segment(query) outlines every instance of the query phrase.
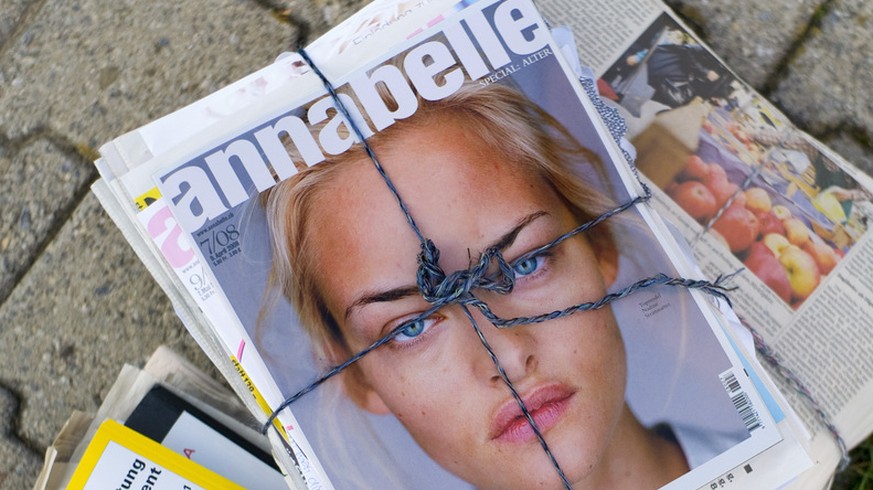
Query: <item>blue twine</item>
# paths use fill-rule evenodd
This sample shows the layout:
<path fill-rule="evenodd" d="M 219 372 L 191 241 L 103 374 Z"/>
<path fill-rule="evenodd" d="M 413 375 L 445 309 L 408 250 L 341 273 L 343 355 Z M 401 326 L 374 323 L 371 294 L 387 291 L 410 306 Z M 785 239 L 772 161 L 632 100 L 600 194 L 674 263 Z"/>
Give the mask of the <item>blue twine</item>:
<path fill-rule="evenodd" d="M 485 303 L 480 301 L 473 302 L 474 306 L 478 307 L 485 317 L 497 328 L 510 328 L 522 325 L 535 324 L 568 316 L 575 313 L 600 309 L 615 301 L 626 297 L 642 289 L 660 285 L 683 287 L 687 289 L 699 289 L 725 301 L 730 305 L 730 301 L 726 293 L 736 288 L 723 285 L 736 274 L 724 275 L 718 277 L 714 282 L 671 277 L 661 273 L 651 277 L 640 280 L 616 292 L 610 293 L 595 301 L 582 303 L 560 310 L 534 316 L 503 319 L 495 315 Z"/>
<path fill-rule="evenodd" d="M 306 63 L 311 67 L 313 71 L 320 79 L 327 90 L 336 107 L 341 113 L 363 147 L 367 155 L 385 182 L 398 204 L 410 226 L 423 244 L 426 240 L 407 208 L 398 191 L 382 166 L 374 151 L 367 141 L 359 127 L 354 121 L 349 111 L 343 102 L 338 96 L 336 91 L 332 84 L 312 60 L 304 48 L 299 48 L 298 52 Z"/>
<path fill-rule="evenodd" d="M 752 171 L 749 176 L 746 177 L 743 182 L 733 194 L 729 198 L 705 224 L 702 231 L 692 240 L 692 245 L 696 244 L 702 236 L 710 230 L 715 223 L 742 193 L 750 187 L 753 180 L 760 172 L 760 167 L 753 167 Z"/>
<path fill-rule="evenodd" d="M 467 269 L 454 272 L 447 276 L 438 264 L 440 252 L 434 243 L 423 235 L 389 176 L 380 163 L 376 154 L 352 118 L 333 86 L 311 59 L 302 47 L 297 51 L 320 79 L 339 110 L 356 136 L 397 202 L 407 221 L 421 243 L 416 282 L 422 297 L 432 306 L 415 318 L 399 326 L 344 362 L 334 367 L 304 388 L 282 402 L 272 413 L 262 427 L 262 433 L 266 433 L 280 413 L 301 397 L 309 393 L 377 348 L 389 342 L 412 323 L 433 315 L 437 310 L 452 304 L 460 305 L 503 381 L 507 386 L 525 418 L 530 425 L 565 488 L 570 489 L 571 485 L 539 430 L 528 409 L 500 364 L 499 360 L 469 310 L 469 306 L 475 306 L 496 328 L 508 328 L 525 324 L 535 324 L 585 311 L 601 308 L 618 299 L 623 298 L 641 289 L 661 285 L 698 289 L 730 302 L 724 291 L 731 290 L 722 284 L 731 276 L 721 276 L 714 282 L 674 278 L 661 274 L 642 280 L 593 302 L 581 303 L 565 309 L 531 317 L 502 319 L 491 312 L 489 307 L 471 292 L 478 289 L 504 294 L 510 293 L 514 287 L 515 275 L 512 265 L 541 254 L 568 239 L 586 231 L 608 219 L 651 198 L 651 190 L 640 181 L 645 195 L 635 197 L 564 234 L 547 244 L 523 255 L 510 264 L 504 258 L 501 250 L 492 247 L 481 254 L 478 263 Z M 492 263 L 497 264 L 497 273 L 489 276 L 488 271 Z M 604 116 L 604 109 L 599 106 L 598 111 Z M 628 160 L 630 156 L 622 150 Z M 590 87 L 586 87 L 590 97 Z"/>
<path fill-rule="evenodd" d="M 851 461 L 846 443 L 841 434 L 830 417 L 814 396 L 807 386 L 801 381 L 800 377 L 784 364 L 777 353 L 766 343 L 761 335 L 743 318 L 739 317 L 741 322 L 749 331 L 753 337 L 756 350 L 764 360 L 774 368 L 777 373 L 793 390 L 797 392 L 814 413 L 816 417 L 828 431 L 836 442 L 841 455 L 837 471 L 842 471 L 846 469 Z"/>
<path fill-rule="evenodd" d="M 580 76 L 579 80 L 589 99 L 592 103 L 597 111 L 601 119 L 607 127 L 613 139 L 622 153 L 625 159 L 640 183 L 643 187 L 646 194 L 650 194 L 648 187 L 639 179 L 638 170 L 634 164 L 634 160 L 630 153 L 627 151 L 622 143 L 628 129 L 627 123 L 616 108 L 607 105 L 600 96 L 594 78 L 588 76 Z"/>
<path fill-rule="evenodd" d="M 506 374 L 500 363 L 498 358 L 494 352 L 474 318 L 465 304 L 462 307 L 465 314 L 475 331 L 481 343 L 487 351 L 501 378 L 504 383 L 509 389 L 513 397 L 522 410 L 523 415 L 532 429 L 538 441 L 545 452 L 551 463 L 556 470 L 565 488 L 571 489 L 571 485 L 543 437 L 538 427 L 525 405 L 520 395 Z"/>

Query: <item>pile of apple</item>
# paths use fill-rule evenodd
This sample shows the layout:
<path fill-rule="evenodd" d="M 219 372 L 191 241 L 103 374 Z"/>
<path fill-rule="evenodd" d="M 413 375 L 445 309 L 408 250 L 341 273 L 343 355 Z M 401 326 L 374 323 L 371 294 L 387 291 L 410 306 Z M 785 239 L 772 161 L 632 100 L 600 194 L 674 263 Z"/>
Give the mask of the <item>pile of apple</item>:
<path fill-rule="evenodd" d="M 712 226 L 710 232 L 726 245 L 743 263 L 784 301 L 796 307 L 812 293 L 821 281 L 821 277 L 829 273 L 841 258 L 841 253 L 825 243 L 784 205 L 773 205 L 769 194 L 764 188 L 752 187 L 741 193 L 738 185 L 729 181 L 723 168 L 719 164 L 705 162 L 696 155 L 691 155 L 683 169 L 666 190 L 672 199 L 699 223 L 706 224 L 734 196 L 732 201 Z"/>
<path fill-rule="evenodd" d="M 709 221 L 739 189 L 737 185 L 729 181 L 724 168 L 717 164 L 704 162 L 698 155 L 690 155 L 685 165 L 672 183 L 667 187 L 666 191 L 674 201 L 693 218 L 703 225 Z M 738 199 L 733 202 L 737 203 Z"/>

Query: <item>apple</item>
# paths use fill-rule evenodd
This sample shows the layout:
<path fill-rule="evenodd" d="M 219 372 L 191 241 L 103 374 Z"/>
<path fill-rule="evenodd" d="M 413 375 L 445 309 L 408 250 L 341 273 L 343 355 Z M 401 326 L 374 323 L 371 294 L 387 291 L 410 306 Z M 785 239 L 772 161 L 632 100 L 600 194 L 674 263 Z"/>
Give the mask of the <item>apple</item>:
<path fill-rule="evenodd" d="M 748 255 L 744 262 L 745 266 L 772 290 L 786 303 L 790 303 L 792 296 L 792 290 L 787 272 L 770 250 L 766 245 L 760 242 L 755 242 L 751 247 Z"/>
<path fill-rule="evenodd" d="M 742 206 L 746 206 L 748 209 L 746 195 L 742 192 L 737 192 L 733 197 L 732 205 L 733 204 L 737 204 Z"/>
<path fill-rule="evenodd" d="M 760 226 L 757 219 L 754 214 L 743 206 L 737 205 L 730 205 L 713 225 L 713 228 L 721 234 L 727 242 L 732 253 L 737 254 L 742 252 L 750 247 L 755 241 L 758 236 Z"/>
<path fill-rule="evenodd" d="M 765 212 L 761 211 L 754 212 L 754 213 L 760 224 L 760 229 L 759 231 L 761 236 L 765 236 L 769 234 L 774 234 L 785 235 L 785 228 L 782 222 L 770 211 Z M 746 207 L 749 207 L 747 202 Z"/>
<path fill-rule="evenodd" d="M 719 165 L 715 163 L 708 163 L 707 166 L 707 173 L 704 179 L 704 183 L 709 186 L 711 182 L 718 181 L 727 181 L 727 175 L 725 169 Z"/>
<path fill-rule="evenodd" d="M 792 296 L 795 300 L 802 301 L 806 299 L 814 290 L 818 285 L 821 278 L 818 266 L 811 255 L 795 245 L 789 245 L 781 254 L 778 259 L 780 263 L 785 269 L 788 276 L 792 291 Z"/>
<path fill-rule="evenodd" d="M 746 203 L 746 207 L 753 212 L 761 211 L 766 212 L 770 211 L 772 207 L 772 202 L 768 192 L 762 188 L 758 187 L 751 187 L 745 191 Z"/>
<path fill-rule="evenodd" d="M 709 165 L 696 155 L 692 154 L 688 156 L 688 157 L 685 165 L 677 176 L 677 181 L 681 182 L 690 181 L 696 181 L 703 182 L 709 172 Z"/>
<path fill-rule="evenodd" d="M 772 211 L 778 219 L 783 220 L 790 218 L 793 215 L 789 208 L 783 205 L 777 205 L 772 207 Z"/>
<path fill-rule="evenodd" d="M 726 180 L 713 180 L 707 186 L 716 200 L 717 207 L 722 208 L 727 202 L 727 201 L 739 191 L 739 186 Z M 742 205 L 744 203 L 738 203 Z"/>
<path fill-rule="evenodd" d="M 670 196 L 675 202 L 693 218 L 698 221 L 705 221 L 712 217 L 718 208 L 715 197 L 712 194 L 702 183 L 694 181 L 688 181 L 677 185 Z"/>
<path fill-rule="evenodd" d="M 762 242 L 773 254 L 776 257 L 780 256 L 783 251 L 791 244 L 784 235 L 776 233 L 769 233 L 764 235 Z"/>
<path fill-rule="evenodd" d="M 791 217 L 783 221 L 786 232 L 786 236 L 792 244 L 801 247 L 810 240 L 810 230 L 800 219 Z"/>
<path fill-rule="evenodd" d="M 818 266 L 821 275 L 826 275 L 832 271 L 837 264 L 841 257 L 837 254 L 833 248 L 823 243 L 809 241 L 801 248 L 812 256 Z"/>

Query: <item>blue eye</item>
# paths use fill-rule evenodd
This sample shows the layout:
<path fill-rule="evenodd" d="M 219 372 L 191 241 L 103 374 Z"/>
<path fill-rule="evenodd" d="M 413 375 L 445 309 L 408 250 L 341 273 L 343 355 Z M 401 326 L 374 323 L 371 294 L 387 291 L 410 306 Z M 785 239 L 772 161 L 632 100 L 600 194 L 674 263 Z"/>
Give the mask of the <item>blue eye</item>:
<path fill-rule="evenodd" d="M 394 338 L 394 341 L 402 343 L 411 341 L 423 334 L 435 323 L 435 319 L 430 318 L 416 320 L 405 325 Z"/>
<path fill-rule="evenodd" d="M 536 256 L 528 258 L 513 265 L 513 270 L 518 277 L 528 276 L 538 270 L 542 266 L 543 256 Z"/>

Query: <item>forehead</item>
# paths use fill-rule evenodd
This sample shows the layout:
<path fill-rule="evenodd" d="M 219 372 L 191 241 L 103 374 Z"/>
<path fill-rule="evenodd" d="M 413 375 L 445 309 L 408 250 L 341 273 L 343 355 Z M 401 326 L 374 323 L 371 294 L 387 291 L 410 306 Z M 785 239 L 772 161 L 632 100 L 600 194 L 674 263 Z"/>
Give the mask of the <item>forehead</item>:
<path fill-rule="evenodd" d="M 379 159 L 425 237 L 432 239 L 441 251 L 440 265 L 448 273 L 468 266 L 488 245 L 515 226 L 523 217 L 538 211 L 554 212 L 566 208 L 548 183 L 528 169 L 524 170 L 507 155 L 476 138 L 462 126 L 440 124 L 409 129 L 396 133 L 394 138 L 376 149 Z M 309 227 L 313 244 L 312 256 L 319 274 L 316 280 L 332 312 L 340 311 L 349 305 L 361 291 L 382 290 L 414 284 L 420 244 L 386 185 L 370 161 L 362 159 L 345 163 L 317 192 L 313 215 Z"/>

